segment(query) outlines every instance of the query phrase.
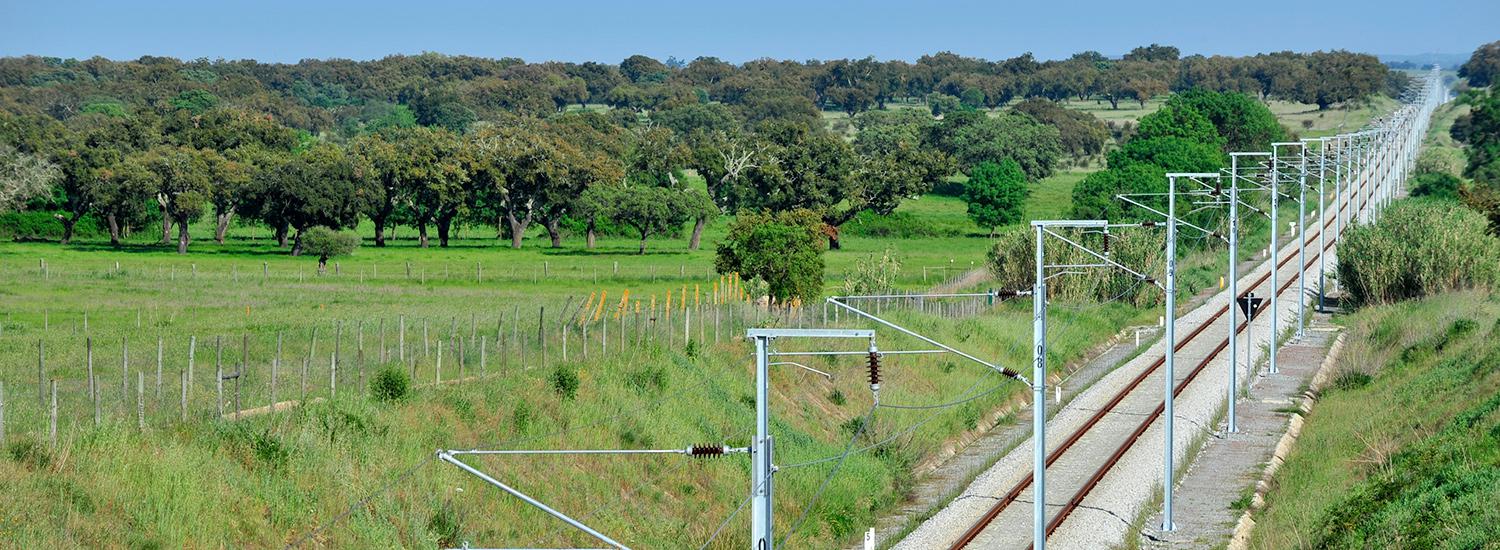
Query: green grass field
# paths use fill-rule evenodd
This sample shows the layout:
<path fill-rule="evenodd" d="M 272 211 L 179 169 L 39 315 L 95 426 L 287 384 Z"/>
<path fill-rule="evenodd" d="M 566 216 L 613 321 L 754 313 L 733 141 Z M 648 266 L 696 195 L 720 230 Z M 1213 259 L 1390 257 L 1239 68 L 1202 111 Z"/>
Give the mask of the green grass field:
<path fill-rule="evenodd" d="M 1306 422 L 1293 451 L 1273 479 L 1266 507 L 1255 514 L 1252 548 L 1354 548 L 1367 547 L 1450 548 L 1488 548 L 1500 539 L 1500 515 L 1493 503 L 1500 501 L 1500 349 L 1494 343 L 1500 329 L 1500 301 L 1481 293 L 1460 293 L 1362 310 L 1341 320 L 1348 329 L 1345 352 L 1334 366 L 1336 374 Z"/>
<path fill-rule="evenodd" d="M 514 251 L 484 227 L 461 228 L 449 248 L 418 249 L 412 229 L 398 228 L 388 248 L 366 245 L 317 276 L 315 258 L 287 256 L 265 228 L 234 226 L 225 245 L 212 243 L 209 225 L 196 225 L 189 255 L 177 255 L 147 234 L 134 234 L 118 249 L 95 237 L 66 246 L 42 242 L 0 242 L 0 379 L 4 384 L 5 456 L 0 462 L 0 539 L 19 547 L 95 546 L 180 547 L 281 545 L 318 530 L 313 540 L 331 547 L 430 547 L 440 545 L 582 546 L 592 541 L 430 456 L 437 447 L 675 448 L 704 443 L 745 444 L 752 424 L 750 350 L 731 336 L 755 325 L 816 324 L 823 308 L 811 303 L 795 318 L 772 319 L 745 302 L 696 310 L 686 339 L 681 332 L 683 293 L 702 306 L 714 302 L 713 244 L 724 235 L 727 219 L 709 226 L 702 250 L 688 250 L 685 237 L 653 239 L 639 256 L 634 238 L 606 236 L 591 250 L 575 234 L 553 249 L 538 228 Z M 887 360 L 882 403 L 929 404 L 994 390 L 959 406 L 934 411 L 878 408 L 857 446 L 881 445 L 851 455 L 789 546 L 828 547 L 849 544 L 879 515 L 901 505 L 913 468 L 1023 397 L 1024 387 L 950 358 L 899 356 Z M 749 485 L 743 455 L 700 461 L 670 457 L 613 459 L 499 458 L 472 460 L 506 481 L 634 546 L 697 547 L 738 507 Z M 835 375 L 829 380 L 789 366 L 773 375 L 779 462 L 778 522 L 785 527 L 802 512 L 835 462 L 794 465 L 841 452 L 872 403 L 857 360 L 808 362 Z M 921 224 L 933 236 L 911 237 L 845 228 L 844 248 L 825 254 L 827 289 L 836 289 L 855 261 L 888 250 L 904 264 L 895 286 L 918 291 L 982 265 L 991 241 L 967 219 L 961 199 L 932 193 L 871 224 Z M 892 318 L 1002 365 L 1025 365 L 1030 357 L 1030 303 L 1004 303 L 973 318 L 890 309 Z M 1126 325 L 1154 322 L 1158 310 L 1113 303 L 1053 308 L 1049 315 L 1050 365 L 1059 370 Z M 245 410 L 270 403 L 278 334 L 282 341 L 275 400 L 301 399 L 305 358 L 308 405 L 234 421 L 218 415 L 214 363 L 231 372 L 246 357 L 239 397 Z M 1089 172 L 1071 169 L 1037 183 L 1027 207 L 1029 218 L 1066 218 L 1073 186 Z M 1179 286 L 1188 295 L 1215 284 L 1223 250 L 1212 248 L 1182 259 Z M 404 402 L 384 403 L 366 396 L 367 381 L 383 366 L 409 372 L 418 386 Z M 37 400 L 39 341 L 46 379 L 59 382 L 58 444 L 50 444 L 47 396 Z M 726 526 L 713 547 L 744 547 L 746 512 Z M 85 341 L 92 342 L 102 423 L 94 426 Z M 588 359 L 580 324 L 561 329 L 586 300 L 603 318 L 588 323 Z M 179 408 L 190 346 L 196 359 L 185 421 Z M 883 349 L 927 347 L 882 331 Z M 618 320 L 612 314 L 626 290 L 636 305 Z M 1263 226 L 1246 239 L 1247 250 L 1264 244 Z M 163 390 L 157 394 L 157 343 L 161 345 Z M 671 293 L 675 313 L 660 313 Z"/>

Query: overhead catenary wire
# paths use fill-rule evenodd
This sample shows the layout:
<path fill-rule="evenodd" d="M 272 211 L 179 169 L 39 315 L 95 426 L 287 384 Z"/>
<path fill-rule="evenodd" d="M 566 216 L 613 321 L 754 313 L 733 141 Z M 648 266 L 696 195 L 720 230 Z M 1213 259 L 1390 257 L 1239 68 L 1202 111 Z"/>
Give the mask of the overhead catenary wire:
<path fill-rule="evenodd" d="M 819 501 L 833 479 L 838 473 L 847 459 L 852 453 L 853 446 L 859 437 L 873 420 L 874 413 L 878 407 L 878 393 L 875 400 L 850 438 L 843 451 L 838 457 L 834 466 L 824 478 L 807 505 L 803 509 L 797 520 L 796 519 L 781 540 L 780 545 L 784 546 L 794 533 L 800 528 Z M 878 383 L 878 377 L 872 374 L 872 382 Z M 872 373 L 879 372 L 871 370 Z"/>

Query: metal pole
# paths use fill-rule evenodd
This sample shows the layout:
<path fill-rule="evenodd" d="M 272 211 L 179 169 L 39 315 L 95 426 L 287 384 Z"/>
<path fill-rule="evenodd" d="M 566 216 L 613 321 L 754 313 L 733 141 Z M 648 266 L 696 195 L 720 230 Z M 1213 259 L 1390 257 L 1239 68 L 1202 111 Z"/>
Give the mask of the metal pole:
<path fill-rule="evenodd" d="M 1299 210 L 1298 227 L 1298 235 L 1297 278 L 1298 282 L 1296 339 L 1301 340 L 1304 336 L 1306 296 L 1305 281 L 1305 236 L 1306 214 L 1305 209 L 1306 203 L 1305 196 L 1307 173 L 1307 142 L 1300 142 L 1299 153 L 1299 172 L 1298 179 L 1299 193 L 1298 206 Z"/>
<path fill-rule="evenodd" d="M 1229 331 L 1228 335 L 1229 349 L 1228 358 L 1229 376 L 1227 392 L 1227 432 L 1237 432 L 1236 410 L 1237 384 L 1237 342 L 1238 316 L 1236 300 L 1238 296 L 1237 287 L 1237 261 L 1238 229 L 1237 208 L 1238 156 L 1232 155 L 1231 159 L 1229 199 L 1228 290 Z"/>
<path fill-rule="evenodd" d="M 570 525 L 595 537 L 601 541 L 620 549 L 629 550 L 626 546 L 584 524 L 509 486 L 478 470 L 471 467 L 446 452 L 439 452 L 438 457 L 443 461 L 448 462 L 518 498 L 552 516 L 557 518 Z"/>
<path fill-rule="evenodd" d="M 1044 232 L 1042 226 L 1035 226 L 1035 278 L 1033 290 L 1033 375 L 1031 380 L 1033 391 L 1033 440 L 1034 452 L 1033 545 L 1036 550 L 1044 550 L 1046 542 L 1045 478 L 1046 458 L 1045 436 L 1046 354 L 1046 294 L 1044 248 Z"/>
<path fill-rule="evenodd" d="M 1274 143 L 1271 149 L 1270 177 L 1271 197 L 1271 222 L 1272 226 L 1269 263 L 1270 269 L 1270 285 L 1271 291 L 1268 299 L 1270 303 L 1271 317 L 1271 324 L 1269 350 L 1269 372 L 1273 374 L 1278 372 L 1276 360 L 1278 313 L 1279 289 L 1278 261 L 1279 253 L 1278 237 L 1279 233 L 1279 181 L 1278 148 Z"/>
<path fill-rule="evenodd" d="M 772 527 L 772 444 L 769 432 L 769 373 L 768 360 L 769 336 L 755 336 L 756 370 L 756 436 L 752 445 L 751 490 L 752 507 L 751 530 L 752 547 L 758 550 L 772 550 L 774 543 Z"/>
<path fill-rule="evenodd" d="M 1320 140 L 1319 155 L 1319 175 L 1318 210 L 1317 217 L 1319 225 L 1318 238 L 1318 301 L 1317 312 L 1325 312 L 1325 285 L 1326 281 L 1325 272 L 1325 246 L 1326 228 L 1324 222 L 1326 217 L 1325 206 L 1325 185 L 1327 164 L 1326 159 L 1328 139 L 1324 138 Z"/>
<path fill-rule="evenodd" d="M 1176 230 L 1175 203 L 1175 176 L 1169 176 L 1168 209 L 1166 248 L 1167 263 L 1166 278 L 1165 333 L 1166 339 L 1165 360 L 1164 431 L 1164 474 L 1163 485 L 1164 503 L 1161 530 L 1165 532 L 1174 530 L 1173 518 L 1173 463 L 1174 409 L 1173 405 L 1175 338 L 1175 273 L 1176 263 L 1175 252 Z"/>

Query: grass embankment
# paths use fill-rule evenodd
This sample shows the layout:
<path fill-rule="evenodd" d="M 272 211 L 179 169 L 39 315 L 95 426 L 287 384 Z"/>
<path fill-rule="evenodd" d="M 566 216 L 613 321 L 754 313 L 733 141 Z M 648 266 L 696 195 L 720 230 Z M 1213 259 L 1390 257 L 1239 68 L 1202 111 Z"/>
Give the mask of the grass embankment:
<path fill-rule="evenodd" d="M 1348 328 L 1348 345 L 1325 392 L 1304 425 L 1301 437 L 1274 479 L 1266 508 L 1256 514 L 1253 548 L 1491 548 L 1500 537 L 1500 429 L 1500 299 L 1483 293 L 1467 292 L 1365 309 L 1341 320 Z"/>

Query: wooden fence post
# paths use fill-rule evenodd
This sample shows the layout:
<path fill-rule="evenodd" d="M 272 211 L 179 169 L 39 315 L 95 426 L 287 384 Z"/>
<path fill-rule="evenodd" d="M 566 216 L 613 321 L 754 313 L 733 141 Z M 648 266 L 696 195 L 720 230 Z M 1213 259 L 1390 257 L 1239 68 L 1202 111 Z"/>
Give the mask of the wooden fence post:
<path fill-rule="evenodd" d="M 93 419 L 96 426 L 100 423 L 100 415 L 95 372 L 94 370 L 91 338 L 86 338 L 86 364 L 88 381 L 88 390 L 93 409 Z"/>
<path fill-rule="evenodd" d="M 270 402 L 272 405 L 272 411 L 275 412 L 277 382 L 282 358 L 282 334 L 279 330 L 277 333 L 276 353 L 273 358 L 270 381 Z"/>
<path fill-rule="evenodd" d="M 443 356 L 443 346 L 439 345 L 437 351 L 436 357 L 435 378 L 435 383 L 440 384 L 442 380 L 441 377 L 442 362 Z"/>
<path fill-rule="evenodd" d="M 128 340 L 122 336 L 122 392 L 121 396 L 122 400 L 122 405 L 128 407 L 128 399 L 129 395 L 128 388 L 128 375 L 129 371 L 128 352 Z"/>
<path fill-rule="evenodd" d="M 163 341 L 161 336 L 159 333 L 158 338 L 156 369 L 156 399 L 160 402 L 162 395 L 162 378 L 163 356 Z"/>
<path fill-rule="evenodd" d="M 405 340 L 405 330 L 404 315 L 398 317 L 398 359 L 403 363 L 406 361 L 405 348 L 404 344 Z"/>
<path fill-rule="evenodd" d="M 335 353 L 330 360 L 330 400 L 336 398 L 337 364 L 337 354 Z"/>
<path fill-rule="evenodd" d="M 37 372 L 38 376 L 37 397 L 39 406 L 45 405 L 45 369 L 44 358 L 45 354 L 44 343 L 42 339 L 38 339 L 37 346 L 38 359 L 37 360 Z"/>
<path fill-rule="evenodd" d="M 144 431 L 145 422 L 144 417 L 144 372 L 137 370 L 137 410 L 138 430 Z"/>
<path fill-rule="evenodd" d="M 180 420 L 185 423 L 187 419 L 187 414 L 186 410 L 187 406 L 188 388 L 188 375 L 185 370 L 180 372 L 181 384 L 180 409 Z"/>
<path fill-rule="evenodd" d="M 189 384 L 193 381 L 193 374 L 195 358 L 196 340 L 196 335 L 190 336 L 190 340 L 187 373 Z"/>
<path fill-rule="evenodd" d="M 5 410 L 4 387 L 3 381 L 0 381 L 0 445 L 5 445 L 5 418 L 4 414 Z"/>
<path fill-rule="evenodd" d="M 57 383 L 56 379 L 52 379 L 50 385 L 51 392 L 50 411 L 49 436 L 50 444 L 54 449 L 57 445 L 58 402 L 57 400 Z"/>
<path fill-rule="evenodd" d="M 310 357 L 304 357 L 302 364 L 301 378 L 299 404 L 305 405 L 306 403 L 307 381 Z"/>
<path fill-rule="evenodd" d="M 486 351 L 486 335 L 480 335 L 479 339 L 480 361 L 481 377 L 487 376 Z"/>
<path fill-rule="evenodd" d="M 219 417 L 223 417 L 223 379 L 222 364 L 217 360 L 215 366 L 216 370 L 216 374 L 215 378 L 216 382 L 216 391 L 217 413 Z"/>

